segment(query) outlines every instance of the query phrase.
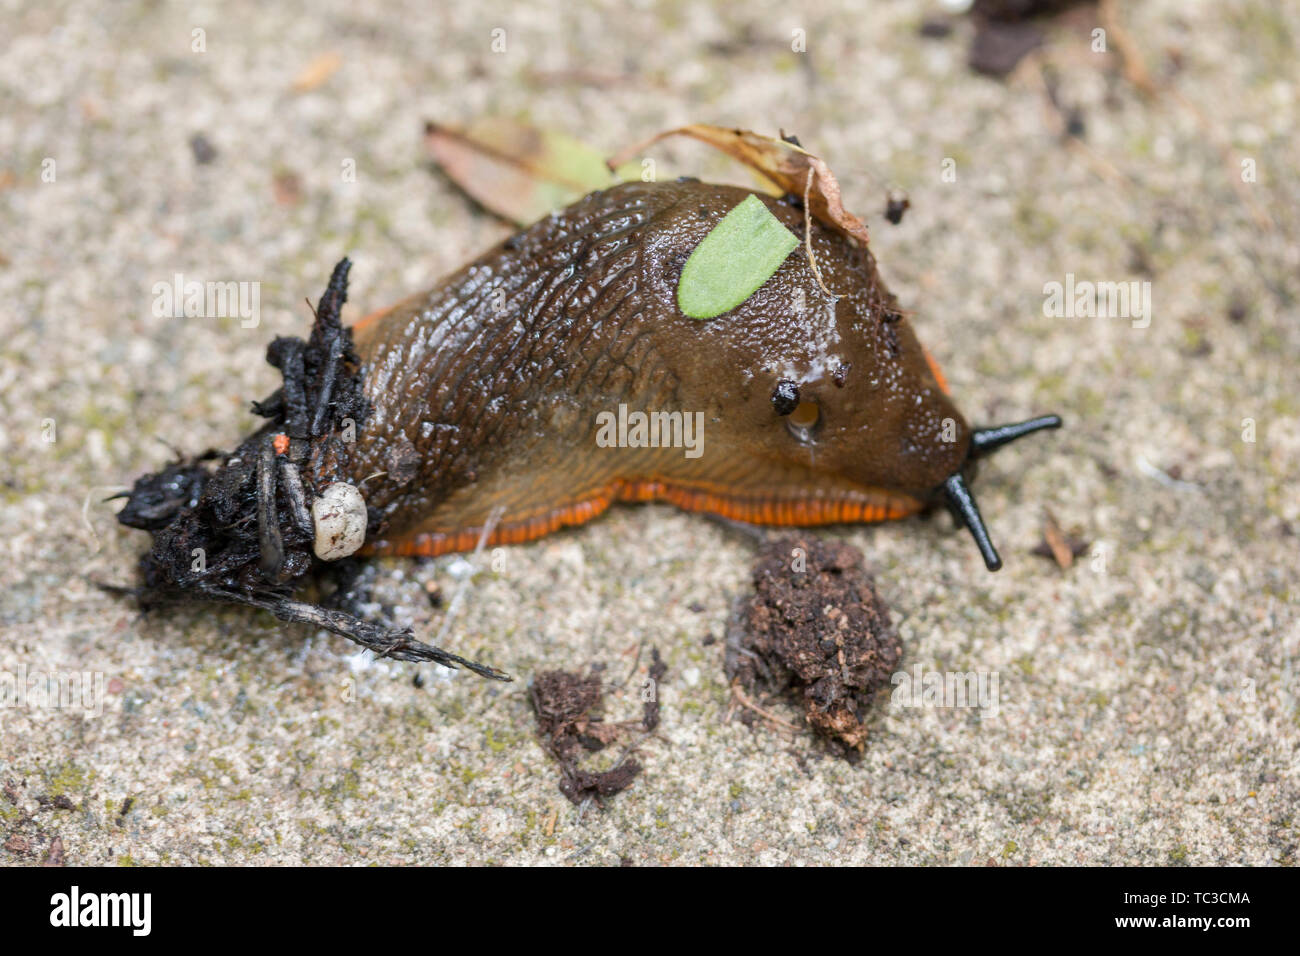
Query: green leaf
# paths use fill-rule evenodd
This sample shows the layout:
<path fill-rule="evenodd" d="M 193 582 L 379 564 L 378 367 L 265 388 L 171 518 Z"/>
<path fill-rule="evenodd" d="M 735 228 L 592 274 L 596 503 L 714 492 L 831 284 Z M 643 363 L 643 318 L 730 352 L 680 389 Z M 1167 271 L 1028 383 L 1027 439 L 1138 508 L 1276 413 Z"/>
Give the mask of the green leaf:
<path fill-rule="evenodd" d="M 684 314 L 694 319 L 708 319 L 732 310 L 745 301 L 773 275 L 792 250 L 798 246 L 800 240 L 776 218 L 756 195 L 751 194 L 727 214 L 698 244 L 682 269 L 677 289 L 677 304 Z"/>

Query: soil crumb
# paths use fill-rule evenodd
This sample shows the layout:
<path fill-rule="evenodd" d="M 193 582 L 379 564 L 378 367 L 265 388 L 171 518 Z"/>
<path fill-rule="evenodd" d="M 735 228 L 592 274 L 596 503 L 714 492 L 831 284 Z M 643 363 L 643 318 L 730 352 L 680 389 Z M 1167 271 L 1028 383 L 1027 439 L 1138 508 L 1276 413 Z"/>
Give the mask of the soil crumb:
<path fill-rule="evenodd" d="M 809 726 L 847 756 L 859 754 L 869 734 L 863 720 L 877 689 L 888 684 L 901 659 L 901 645 L 887 609 L 877 593 L 872 576 L 864 569 L 861 551 L 849 545 L 808 536 L 792 536 L 775 540 L 763 546 L 753 567 L 754 594 L 737 598 L 729 623 L 726 656 L 726 675 L 752 698 L 757 693 L 785 695 L 801 703 Z"/>
<path fill-rule="evenodd" d="M 582 769 L 578 763 L 583 751 L 601 751 L 620 736 L 622 728 L 618 725 L 605 722 L 603 715 L 603 687 L 599 672 L 594 669 L 589 675 L 560 671 L 541 672 L 536 676 L 531 688 L 531 696 L 537 720 L 537 730 L 545 749 L 559 762 L 562 771 L 559 789 L 573 804 L 580 804 L 590 798 L 601 799 L 618 793 L 627 788 L 643 768 L 636 760 L 625 757 L 609 770 L 595 772 Z"/>

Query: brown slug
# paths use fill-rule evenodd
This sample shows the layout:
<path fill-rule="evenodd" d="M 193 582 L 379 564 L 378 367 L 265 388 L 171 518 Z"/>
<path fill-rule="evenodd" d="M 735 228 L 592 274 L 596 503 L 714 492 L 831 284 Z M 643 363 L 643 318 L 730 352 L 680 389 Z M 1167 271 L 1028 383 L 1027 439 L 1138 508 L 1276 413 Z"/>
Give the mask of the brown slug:
<path fill-rule="evenodd" d="M 520 542 L 590 519 L 616 501 L 658 500 L 755 524 L 804 525 L 896 519 L 919 511 L 972 457 L 972 432 L 950 399 L 893 297 L 880 282 L 873 255 L 814 220 L 812 246 L 824 282 L 839 298 L 823 294 L 803 254 L 790 255 L 762 288 L 729 313 L 704 321 L 688 318 L 677 306 L 677 286 L 686 256 L 750 190 L 683 181 L 627 184 L 597 193 L 526 230 L 435 286 L 352 328 L 372 410 L 364 441 L 318 445 L 309 470 L 316 480 L 367 481 L 364 496 L 381 517 L 366 539 L 365 554 L 433 555 L 474 548 L 494 509 L 501 511 L 487 544 Z M 599 413 L 618 414 L 620 408 L 648 412 L 703 417 L 702 453 L 692 458 L 679 447 L 600 447 Z M 765 206 L 794 233 L 804 232 L 803 209 L 764 196 Z"/>
<path fill-rule="evenodd" d="M 944 498 L 971 531 L 990 570 L 1001 566 L 966 484 L 977 457 L 1029 431 L 1060 426 L 1055 415 L 989 430 L 969 427 L 863 244 L 805 213 L 804 200 L 687 180 L 625 184 L 596 192 L 513 236 L 432 288 L 343 330 L 336 317 L 346 290 L 347 260 L 341 262 L 320 305 L 311 341 L 277 338 L 267 356 L 284 373 L 285 387 L 254 409 L 271 420 L 212 474 L 200 458 L 139 481 L 119 520 L 155 532 L 155 547 L 143 563 L 147 593 L 184 591 L 266 607 L 289 619 L 308 620 L 398 657 L 470 663 L 384 632 L 362 631 L 343 614 L 286 600 L 287 586 L 320 558 L 335 558 L 360 547 L 362 555 L 431 555 L 528 540 L 596 517 L 615 501 L 660 501 L 757 525 L 806 525 L 900 519 Z M 679 307 L 683 268 L 710 233 L 752 195 L 799 243 L 740 305 L 713 318 L 692 318 Z M 205 550 L 205 568 L 193 571 L 194 548 Z"/>

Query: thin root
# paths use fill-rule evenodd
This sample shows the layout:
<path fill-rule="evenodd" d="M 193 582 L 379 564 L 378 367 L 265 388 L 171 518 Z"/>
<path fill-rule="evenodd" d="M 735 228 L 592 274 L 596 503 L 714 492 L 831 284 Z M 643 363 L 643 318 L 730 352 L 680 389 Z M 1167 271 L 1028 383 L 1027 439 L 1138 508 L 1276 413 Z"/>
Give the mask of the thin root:
<path fill-rule="evenodd" d="M 793 724 L 780 718 L 761 707 L 748 697 L 742 689 L 738 678 L 731 682 L 731 691 L 736 702 L 742 705 L 773 725 L 792 733 L 796 734 L 800 733 L 800 728 Z"/>

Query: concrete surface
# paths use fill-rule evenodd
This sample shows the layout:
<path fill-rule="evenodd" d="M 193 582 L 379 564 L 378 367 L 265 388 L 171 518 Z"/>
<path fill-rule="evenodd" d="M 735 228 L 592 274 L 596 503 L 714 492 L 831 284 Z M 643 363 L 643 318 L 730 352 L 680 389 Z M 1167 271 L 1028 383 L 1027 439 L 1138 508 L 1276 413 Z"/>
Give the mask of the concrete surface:
<path fill-rule="evenodd" d="M 1290 864 L 1296 855 L 1300 455 L 1297 86 L 1293 55 L 1300 10 L 1260 0 L 1222 4 L 1151 0 L 1122 15 L 1158 94 L 1148 99 L 1123 73 L 1115 39 L 1093 53 L 1086 10 L 1005 83 L 973 76 L 964 66 L 970 23 L 937 40 L 918 37 L 926 3 L 740 4 L 530 5 L 318 2 L 295 12 L 251 3 L 6 3 L 0 16 L 0 672 L 1 861 L 39 863 L 57 840 L 65 861 L 90 864 L 519 863 Z M 999 713 L 880 704 L 861 765 L 821 757 L 806 735 L 738 720 L 721 670 L 723 621 L 752 561 L 749 545 L 707 521 L 660 507 L 623 507 L 593 525 L 479 562 L 446 643 L 522 678 L 502 687 L 468 677 L 368 661 L 342 642 L 241 610 L 201 608 L 145 618 L 89 583 L 128 580 L 147 536 L 118 529 L 103 496 L 182 450 L 231 445 L 254 423 L 246 405 L 277 383 L 262 354 L 273 334 L 300 334 L 334 260 L 354 256 L 353 317 L 425 286 L 508 232 L 427 170 L 419 138 L 425 119 L 458 123 L 493 111 L 570 132 L 611 150 L 686 121 L 795 132 L 839 173 L 849 208 L 868 215 L 876 254 L 971 419 L 994 422 L 1057 410 L 1069 429 L 1003 451 L 975 486 L 1008 567 L 993 576 L 947 519 L 835 530 L 864 549 L 902 630 L 907 668 L 999 674 Z M 652 645 L 667 659 L 661 734 L 640 748 L 646 774 L 605 808 L 570 806 L 534 736 L 525 679 L 540 669 L 606 663 L 613 717 L 634 717 Z M 258 328 L 231 318 L 155 318 L 152 287 L 175 276 L 261 283 Z M 1152 320 L 1044 316 L 1044 284 L 1075 279 L 1152 282 Z M 430 578 L 452 593 L 468 567 L 456 560 L 379 565 L 375 593 L 429 636 L 444 623 L 422 592 Z M 1068 572 L 1033 554 L 1046 507 L 1093 545 Z M 89 672 L 91 715 L 15 690 L 70 671 Z M 699 146 L 657 149 L 661 175 L 745 176 Z M 1083 142 L 1066 144 L 1044 80 L 1084 120 Z M 907 188 L 914 206 L 896 228 L 881 217 L 887 183 Z M 294 81 L 327 52 L 342 64 L 313 88 L 296 93 Z M 217 150 L 211 163 L 196 163 L 195 133 Z M 806 54 L 791 51 L 793 30 L 806 30 Z"/>

